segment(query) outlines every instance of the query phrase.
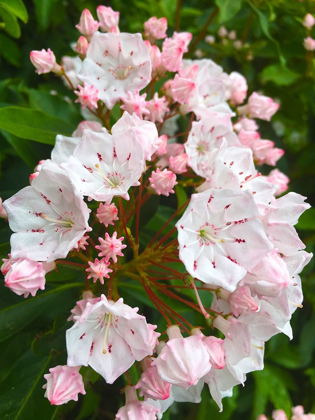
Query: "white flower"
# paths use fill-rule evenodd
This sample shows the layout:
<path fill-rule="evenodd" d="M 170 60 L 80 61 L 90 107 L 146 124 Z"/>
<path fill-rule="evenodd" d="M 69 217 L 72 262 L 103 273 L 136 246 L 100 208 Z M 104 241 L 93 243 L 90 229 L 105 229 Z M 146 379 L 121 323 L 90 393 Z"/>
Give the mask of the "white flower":
<path fill-rule="evenodd" d="M 116 102 L 122 97 L 126 97 L 128 92 L 134 93 L 141 90 L 149 83 L 151 76 L 151 64 L 149 52 L 140 34 L 116 33 L 105 33 L 96 32 L 93 36 L 80 72 L 77 77 L 82 81 L 94 86 L 99 91 L 98 96 L 106 105 L 108 109 L 112 109 Z"/>
<path fill-rule="evenodd" d="M 91 230 L 87 223 L 90 211 L 84 202 L 82 197 L 72 185 L 65 171 L 52 162 L 46 161 L 43 165 L 39 175 L 32 181 L 32 185 L 24 188 L 12 197 L 4 202 L 4 206 L 8 214 L 10 227 L 15 232 L 11 237 L 11 253 L 13 258 L 26 258 L 36 261 L 53 261 L 59 258 L 65 258 L 69 252 L 73 248 L 86 232 Z"/>

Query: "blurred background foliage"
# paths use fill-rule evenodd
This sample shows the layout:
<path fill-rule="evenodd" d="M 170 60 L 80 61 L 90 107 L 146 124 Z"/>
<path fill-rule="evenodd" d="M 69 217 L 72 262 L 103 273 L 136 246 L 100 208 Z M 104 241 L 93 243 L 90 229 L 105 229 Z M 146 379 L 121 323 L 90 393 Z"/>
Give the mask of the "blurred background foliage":
<path fill-rule="evenodd" d="M 315 57 L 304 49 L 303 40 L 308 34 L 302 22 L 306 13 L 315 14 L 315 2 L 311 0 L 119 0 L 105 1 L 83 0 L 0 0 L 0 196 L 5 199 L 28 184 L 28 177 L 39 160 L 49 156 L 56 133 L 70 134 L 82 118 L 72 93 L 53 75 L 37 76 L 29 60 L 29 51 L 51 48 L 59 61 L 63 55 L 75 55 L 70 45 L 80 36 L 75 28 L 83 8 L 89 8 L 95 14 L 96 5 L 105 4 L 120 12 L 120 27 L 122 31 L 143 32 L 143 22 L 152 16 L 167 17 L 171 34 L 174 29 L 193 32 L 194 37 L 189 56 L 211 58 L 223 67 L 226 72 L 238 71 L 247 77 L 250 94 L 254 89 L 280 101 L 281 105 L 271 124 L 259 121 L 262 138 L 273 140 L 287 152 L 277 166 L 291 178 L 290 189 L 308 197 L 310 204 L 315 202 L 314 180 L 315 170 L 315 88 Z M 0 419 L 34 419 L 113 419 L 119 405 L 123 405 L 123 397 L 118 392 L 124 385 L 122 377 L 111 387 L 88 369 L 83 372 L 88 395 L 61 407 L 52 407 L 43 396 L 43 375 L 52 366 L 66 363 L 64 331 L 71 325 L 66 320 L 80 293 L 84 279 L 73 270 L 63 269 L 48 276 L 47 288 L 34 298 L 24 299 L 1 286 L 0 301 L 0 340 L 2 349 L 0 363 Z M 295 313 L 292 322 L 295 337 L 291 343 L 285 335 L 278 335 L 267 343 L 264 371 L 249 374 L 245 387 L 235 387 L 233 397 L 225 400 L 224 411 L 220 413 L 205 388 L 203 402 L 197 406 L 190 404 L 173 405 L 163 418 L 168 419 L 226 420 L 251 419 L 264 412 L 270 414 L 273 408 L 282 408 L 289 414 L 292 405 L 304 404 L 306 412 L 315 412 L 315 275 L 311 273 L 315 262 L 311 262 L 302 275 L 305 297 L 304 308 Z M 174 212 L 164 204 L 176 206 L 176 200 L 158 205 L 158 200 L 144 208 L 142 216 L 147 223 L 142 229 L 143 237 L 148 236 Z M 128 280 L 128 300 L 130 306 L 137 306 L 157 324 L 160 318 L 139 286 Z M 315 209 L 311 209 L 300 219 L 298 230 L 310 253 L 315 244 Z M 6 221 L 0 221 L 0 255 L 2 259 L 9 251 L 9 231 Z M 184 192 L 177 189 L 178 204 L 185 201 Z M 218 31 L 223 25 L 227 30 L 226 36 L 219 36 Z M 152 227 L 152 205 L 158 214 Z M 197 316 L 191 321 L 197 325 L 201 323 Z M 210 43 L 205 41 L 205 36 L 214 36 Z M 184 312 L 186 308 L 179 306 L 176 310 Z M 262 168 L 264 174 L 271 168 Z"/>

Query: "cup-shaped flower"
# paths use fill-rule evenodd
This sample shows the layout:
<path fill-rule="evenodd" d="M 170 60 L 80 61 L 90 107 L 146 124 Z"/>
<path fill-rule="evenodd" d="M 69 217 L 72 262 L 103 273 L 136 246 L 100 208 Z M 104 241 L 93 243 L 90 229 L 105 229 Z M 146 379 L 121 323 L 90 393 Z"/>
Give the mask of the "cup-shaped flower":
<path fill-rule="evenodd" d="M 53 405 L 60 405 L 65 404 L 72 400 L 74 401 L 78 401 L 78 394 L 80 393 L 84 395 L 86 394 L 84 387 L 82 375 L 79 372 L 81 366 L 72 367 L 66 366 L 57 366 L 53 368 L 49 369 L 49 374 L 43 375 L 47 382 L 42 388 L 46 389 L 45 396 L 49 401 Z"/>
<path fill-rule="evenodd" d="M 164 381 L 159 375 L 156 366 L 152 366 L 152 361 L 147 358 L 140 364 L 145 366 L 145 369 L 140 378 L 135 388 L 140 390 L 140 396 L 144 396 L 145 399 L 150 398 L 154 400 L 165 400 L 170 397 L 172 385 L 168 382 Z"/>
<path fill-rule="evenodd" d="M 97 216 L 101 224 L 102 222 L 107 228 L 109 224 L 110 225 L 114 225 L 114 221 L 120 220 L 117 216 L 118 212 L 118 210 L 114 203 L 113 203 L 109 205 L 100 203 L 100 204 L 97 210 Z"/>
<path fill-rule="evenodd" d="M 144 158 L 150 161 L 153 154 L 158 148 L 161 142 L 158 136 L 158 132 L 155 124 L 149 121 L 145 121 L 139 118 L 135 113 L 132 115 L 125 111 L 123 115 L 112 128 L 112 134 L 117 134 L 128 131 L 134 133 L 136 137 L 136 140 L 143 150 Z"/>
<path fill-rule="evenodd" d="M 18 295 L 24 295 L 25 299 L 30 294 L 33 296 L 35 296 L 38 290 L 45 290 L 45 277 L 46 273 L 54 268 L 54 263 L 43 263 L 34 261 L 27 259 L 18 259 L 16 260 L 11 260 L 10 267 L 9 271 L 6 272 L 5 277 L 5 286 L 9 288 Z"/>
<path fill-rule="evenodd" d="M 36 51 L 34 50 L 30 52 L 30 59 L 32 63 L 36 69 L 37 74 L 43 74 L 51 72 L 51 71 L 55 73 L 60 75 L 62 72 L 61 66 L 56 63 L 56 59 L 54 54 L 49 48 L 46 52 L 46 50 L 42 49 L 41 51 Z"/>
<path fill-rule="evenodd" d="M 186 389 L 191 386 L 196 385 L 202 377 L 206 375 L 211 370 L 210 357 L 206 348 L 203 344 L 203 334 L 188 336 L 190 337 L 183 338 L 178 327 L 176 326 L 170 326 L 167 331 L 170 338 L 157 358 L 152 363 L 152 365 L 157 367 L 158 374 L 163 380 L 172 384 Z"/>
<path fill-rule="evenodd" d="M 191 275 L 206 283 L 210 283 L 224 288 L 230 291 L 234 291 L 238 282 L 244 277 L 247 271 L 255 266 L 274 247 L 267 237 L 262 224 L 258 217 L 258 210 L 251 193 L 247 191 L 241 192 L 228 189 L 220 190 L 210 189 L 202 193 L 192 195 L 191 201 L 183 216 L 177 223 L 180 258 Z"/>
<path fill-rule="evenodd" d="M 152 354 L 153 350 L 150 345 L 150 334 L 149 327 L 144 316 L 137 314 L 138 308 L 132 308 L 123 303 L 122 297 L 116 302 L 108 301 L 103 294 L 100 301 L 93 304 L 87 303 L 85 309 L 74 325 L 67 331 L 66 335 L 68 358 L 68 366 L 89 365 L 105 379 L 107 383 L 112 383 L 133 364 L 135 360 L 140 361 L 145 357 Z"/>
<path fill-rule="evenodd" d="M 125 390 L 126 400 L 126 405 L 120 408 L 116 415 L 115 419 L 120 420 L 156 420 L 156 414 L 161 410 L 149 403 L 145 403 L 141 401 L 139 401 L 137 395 L 135 387 L 131 386 L 127 386 Z"/>
<path fill-rule="evenodd" d="M 100 23 L 94 19 L 91 13 L 88 9 L 84 9 L 81 15 L 79 24 L 76 25 L 76 27 L 80 32 L 80 33 L 88 38 L 90 38 L 98 29 L 100 25 Z"/>
<path fill-rule="evenodd" d="M 134 185 L 139 185 L 138 182 L 144 167 L 143 152 L 141 146 L 137 143 L 134 133 L 125 131 L 119 134 L 97 133 L 89 130 L 85 130 L 82 139 L 67 162 L 62 165 L 67 171 L 72 182 L 77 188 L 82 195 L 88 196 L 98 201 L 104 201 L 109 204 L 114 196 L 122 196 L 129 200 L 128 192 L 129 188 Z"/>
<path fill-rule="evenodd" d="M 66 172 L 50 161 L 45 161 L 39 174 L 32 182 L 31 186 L 26 187 L 4 202 L 4 206 L 8 214 L 10 227 L 15 232 L 11 237 L 11 253 L 13 258 L 26 258 L 36 261 L 53 261 L 59 258 L 65 258 L 70 250 L 74 248 L 77 243 L 85 233 L 91 230 L 87 224 L 90 211 L 77 190 L 73 187 Z"/>
<path fill-rule="evenodd" d="M 151 65 L 149 52 L 140 34 L 116 33 L 105 33 L 96 32 L 93 36 L 81 69 L 78 75 L 79 79 L 95 87 L 99 91 L 98 96 L 106 105 L 108 109 L 112 109 L 116 102 L 122 97 L 126 97 L 128 92 L 134 93 L 141 90 L 149 83 L 151 76 Z"/>
<path fill-rule="evenodd" d="M 108 7 L 101 5 L 97 7 L 97 14 L 100 24 L 100 29 L 105 32 L 114 32 L 114 31 L 118 32 L 119 14 L 120 13 L 115 11 L 110 7 Z"/>
<path fill-rule="evenodd" d="M 166 37 L 167 24 L 167 20 L 166 18 L 162 18 L 158 19 L 157 17 L 151 17 L 149 20 L 144 23 L 145 32 L 145 36 L 153 40 L 158 39 L 162 39 Z"/>

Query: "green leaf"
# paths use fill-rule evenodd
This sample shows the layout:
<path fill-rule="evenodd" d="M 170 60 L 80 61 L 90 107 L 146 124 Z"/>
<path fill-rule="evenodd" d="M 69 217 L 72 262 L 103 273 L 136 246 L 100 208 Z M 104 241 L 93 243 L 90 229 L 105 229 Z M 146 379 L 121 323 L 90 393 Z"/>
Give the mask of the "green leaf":
<path fill-rule="evenodd" d="M 28 19 L 28 13 L 26 8 L 22 0 L 0 0 L 0 5 L 3 5 L 6 9 L 12 13 L 20 19 L 25 23 L 27 23 Z"/>
<path fill-rule="evenodd" d="M 289 415 L 291 412 L 291 399 L 287 387 L 287 383 L 290 382 L 290 377 L 285 371 L 275 367 L 267 365 L 265 365 L 264 370 L 253 372 L 256 387 L 255 388 L 256 399 L 259 403 L 255 402 L 253 416 L 256 417 L 264 412 L 268 401 L 272 403 L 276 409 L 282 409 Z"/>
<path fill-rule="evenodd" d="M 0 33 L 0 55 L 11 64 L 17 67 L 20 66 L 21 57 L 21 53 L 19 48 L 14 40 L 13 40 L 8 36 L 6 34 Z"/>
<path fill-rule="evenodd" d="M 32 169 L 37 165 L 40 159 L 39 154 L 35 145 L 26 140 L 17 137 L 5 131 L 1 130 L 0 131 L 3 136 L 25 163 Z"/>
<path fill-rule="evenodd" d="M 0 342 L 17 333 L 40 315 L 40 314 L 52 300 L 56 298 L 59 294 L 65 290 L 76 287 L 82 287 L 82 283 L 73 283 L 58 287 L 52 290 L 40 293 L 35 297 L 29 297 L 28 299 L 24 299 L 22 302 L 6 308 L 0 311 Z"/>
<path fill-rule="evenodd" d="M 21 34 L 20 26 L 19 25 L 16 16 L 9 11 L 0 4 L 0 15 L 5 25 L 4 28 L 7 33 L 11 36 L 15 38 L 19 38 Z"/>
<path fill-rule="evenodd" d="M 184 204 L 188 199 L 186 192 L 180 185 L 176 185 L 175 187 L 175 191 L 177 199 L 177 209 L 178 209 L 184 205 Z M 179 216 L 184 213 L 185 209 L 184 207 L 178 214 Z"/>
<path fill-rule="evenodd" d="M 301 77 L 297 72 L 292 71 L 286 67 L 284 67 L 279 64 L 275 64 L 264 68 L 260 75 L 260 80 L 264 83 L 271 81 L 280 86 L 287 86 L 292 84 L 297 81 Z"/>
<path fill-rule="evenodd" d="M 296 227 L 299 230 L 315 230 L 315 208 L 311 208 L 302 214 Z"/>
<path fill-rule="evenodd" d="M 58 118 L 52 117 L 45 114 L 40 111 L 21 107 L 4 107 L 0 109 L 0 128 L 18 137 L 35 141 L 42 143 L 54 145 L 56 136 L 58 134 L 71 135 L 74 129 L 72 125 Z"/>
<path fill-rule="evenodd" d="M 44 31 L 45 30 L 49 27 L 52 15 L 53 8 L 56 2 L 56 0 L 33 0 L 35 5 L 35 9 L 37 20 L 38 25 L 40 29 Z"/>
<path fill-rule="evenodd" d="M 269 28 L 269 24 L 268 20 L 264 14 L 249 0 L 247 0 L 248 3 L 252 9 L 256 14 L 257 15 L 260 26 L 263 32 L 269 40 L 273 42 L 276 48 L 280 63 L 284 68 L 286 64 L 286 60 L 282 54 L 279 43 L 276 41 L 270 33 Z"/>
<path fill-rule="evenodd" d="M 0 247 L 0 260 L 4 259 L 2 258 L 7 258 L 9 253 L 10 253 L 10 244 L 9 242 L 7 243 L 1 244 Z"/>
<path fill-rule="evenodd" d="M 41 389 L 46 380 L 42 376 L 48 372 L 49 365 L 52 355 L 39 357 L 28 350 L 16 363 L 11 372 L 7 380 L 0 386 L 0 418 L 7 420 L 29 420 L 39 418 L 50 420 L 56 411 L 56 407 L 50 405 L 48 401 L 43 396 L 44 391 Z"/>
<path fill-rule="evenodd" d="M 242 0 L 215 0 L 215 4 L 218 6 L 219 10 L 219 22 L 221 23 L 225 22 L 229 20 L 233 17 L 240 11 L 242 3 Z"/>
<path fill-rule="evenodd" d="M 163 13 L 167 19 L 169 23 L 169 25 L 173 25 L 174 23 L 174 19 L 176 10 L 176 6 L 177 2 L 173 0 L 161 0 L 161 7 L 163 11 Z"/>
<path fill-rule="evenodd" d="M 75 125 L 79 124 L 82 119 L 77 108 L 72 104 L 67 102 L 63 99 L 56 95 L 52 95 L 48 92 L 44 92 L 33 89 L 26 89 L 29 96 L 30 107 L 41 111 L 48 115 L 62 119 Z"/>

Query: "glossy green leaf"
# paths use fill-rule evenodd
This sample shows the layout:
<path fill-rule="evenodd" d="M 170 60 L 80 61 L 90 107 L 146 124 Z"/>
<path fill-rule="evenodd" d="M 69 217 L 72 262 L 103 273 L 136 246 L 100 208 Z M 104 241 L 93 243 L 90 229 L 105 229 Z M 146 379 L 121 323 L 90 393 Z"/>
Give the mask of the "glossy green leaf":
<path fill-rule="evenodd" d="M 311 208 L 302 214 L 296 227 L 299 230 L 315 230 L 315 208 Z"/>
<path fill-rule="evenodd" d="M 0 130 L 2 135 L 13 148 L 16 152 L 27 165 L 33 170 L 38 163 L 41 158 L 37 150 L 35 143 L 33 144 L 26 140 L 15 136 L 3 130 Z"/>
<path fill-rule="evenodd" d="M 52 300 L 56 299 L 59 294 L 65 290 L 75 287 L 82 287 L 82 283 L 73 283 L 55 288 L 49 291 L 39 292 L 36 297 L 30 297 L 25 299 L 21 296 L 21 303 L 10 306 L 0 311 L 0 342 L 15 334 L 25 327 L 40 315 L 45 308 Z"/>
<path fill-rule="evenodd" d="M 277 52 L 281 65 L 285 66 L 286 62 L 286 60 L 281 51 L 279 44 L 270 33 L 269 28 L 269 23 L 267 17 L 249 0 L 247 0 L 248 3 L 257 16 L 260 26 L 262 31 L 269 40 L 273 42 L 276 48 Z"/>
<path fill-rule="evenodd" d="M 45 30 L 49 27 L 51 20 L 53 8 L 56 3 L 56 0 L 33 0 L 35 5 L 35 10 L 37 18 L 37 22 L 39 27 L 41 30 Z"/>
<path fill-rule="evenodd" d="M 33 89 L 28 89 L 27 92 L 29 96 L 30 107 L 41 111 L 50 116 L 59 118 L 73 124 L 75 126 L 79 124 L 82 120 L 82 117 L 79 112 L 79 109 L 75 107 L 75 105 L 66 101 L 62 98 L 56 95 L 51 95 L 50 93 L 37 90 Z"/>
<path fill-rule="evenodd" d="M 41 389 L 46 380 L 42 376 L 48 372 L 49 365 L 52 357 L 51 355 L 41 356 L 37 356 L 28 349 L 16 363 L 11 372 L 8 378 L 0 387 L 0 418 L 4 420 L 32 420 L 40 418 L 47 420 L 51 420 L 58 408 L 51 406 L 47 400 L 43 396 L 44 391 Z"/>
<path fill-rule="evenodd" d="M 2 5 L 9 11 L 20 19 L 25 23 L 27 23 L 28 19 L 28 13 L 26 8 L 22 0 L 0 0 L 0 5 Z"/>
<path fill-rule="evenodd" d="M 72 125 L 58 118 L 49 116 L 40 111 L 36 110 L 18 107 L 5 107 L 0 109 L 0 128 L 18 137 L 35 141 L 42 143 L 54 145 L 56 136 L 58 134 L 71 135 L 74 129 Z"/>
<path fill-rule="evenodd" d="M 219 22 L 222 23 L 227 21 L 234 17 L 240 10 L 242 5 L 242 0 L 215 0 L 215 4 L 218 6 L 219 10 Z"/>
<path fill-rule="evenodd" d="M 7 61 L 11 64 L 17 67 L 20 66 L 21 57 L 21 53 L 20 50 L 15 41 L 5 34 L 0 32 L 0 55 Z"/>
<path fill-rule="evenodd" d="M 289 69 L 278 64 L 274 64 L 264 68 L 260 75 L 260 78 L 263 83 L 272 82 L 280 86 L 287 86 L 292 84 L 300 78 L 299 74 Z"/>
<path fill-rule="evenodd" d="M 19 24 L 15 15 L 13 14 L 0 4 L 0 17 L 4 23 L 4 30 L 11 36 L 15 38 L 19 38 L 21 34 L 21 32 Z"/>

